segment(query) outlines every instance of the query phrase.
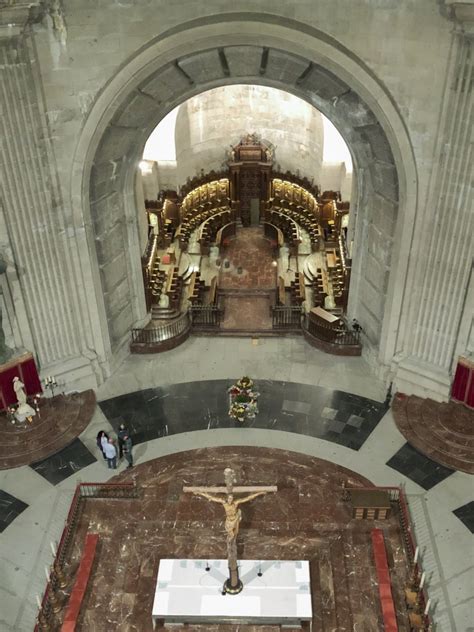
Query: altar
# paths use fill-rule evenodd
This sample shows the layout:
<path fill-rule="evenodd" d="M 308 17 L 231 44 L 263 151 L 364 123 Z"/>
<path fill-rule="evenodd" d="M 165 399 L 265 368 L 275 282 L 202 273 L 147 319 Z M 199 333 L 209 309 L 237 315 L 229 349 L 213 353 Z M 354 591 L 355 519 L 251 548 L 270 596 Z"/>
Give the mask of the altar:
<path fill-rule="evenodd" d="M 228 575 L 228 560 L 162 559 L 159 566 L 152 612 L 153 626 L 159 621 L 164 621 L 166 626 L 181 625 L 188 623 L 220 623 L 276 625 L 292 627 L 301 626 L 302 622 L 312 620 L 312 611 L 309 561 L 253 560 L 239 560 L 239 572 L 244 588 L 239 594 L 231 595 L 222 590 Z"/>

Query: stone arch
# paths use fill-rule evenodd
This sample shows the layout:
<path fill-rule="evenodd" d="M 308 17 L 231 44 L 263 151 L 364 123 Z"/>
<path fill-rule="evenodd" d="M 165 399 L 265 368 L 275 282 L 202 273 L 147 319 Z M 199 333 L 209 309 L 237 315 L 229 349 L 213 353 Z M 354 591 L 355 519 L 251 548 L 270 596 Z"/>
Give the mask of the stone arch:
<path fill-rule="evenodd" d="M 95 296 L 89 298 L 89 310 L 100 334 L 99 352 L 109 364 L 123 353 L 129 330 L 145 316 L 140 269 L 133 184 L 134 173 L 146 139 L 159 120 L 174 107 L 194 95 L 214 87 L 236 83 L 251 83 L 283 89 L 304 99 L 319 109 L 338 127 L 353 155 L 357 194 L 352 203 L 357 216 L 354 269 L 349 310 L 364 325 L 373 353 L 379 364 L 387 365 L 396 351 L 398 326 L 417 196 L 417 180 L 412 148 L 404 124 L 390 95 L 368 68 L 349 51 L 326 35 L 299 23 L 287 21 L 282 25 L 270 16 L 227 14 L 225 23 L 219 18 L 193 21 L 170 31 L 148 44 L 122 67 L 98 96 L 85 123 L 73 162 L 72 199 L 75 226 L 82 229 L 83 273 L 94 280 Z"/>

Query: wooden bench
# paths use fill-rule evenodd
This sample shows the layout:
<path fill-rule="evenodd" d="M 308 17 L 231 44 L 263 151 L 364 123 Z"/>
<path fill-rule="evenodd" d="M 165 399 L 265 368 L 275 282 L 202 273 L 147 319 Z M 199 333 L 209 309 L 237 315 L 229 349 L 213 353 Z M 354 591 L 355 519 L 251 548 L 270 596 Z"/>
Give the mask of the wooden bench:
<path fill-rule="evenodd" d="M 281 305 L 285 305 L 286 303 L 286 292 L 285 283 L 283 277 L 279 276 L 278 279 L 278 304 Z"/>
<path fill-rule="evenodd" d="M 371 534 L 379 591 L 379 595 L 381 604 L 384 632 L 398 632 L 398 628 L 394 603 L 392 593 L 390 576 L 383 532 L 381 529 L 372 529 Z"/>
<path fill-rule="evenodd" d="M 61 628 L 61 632 L 74 632 L 78 621 L 83 600 L 86 592 L 94 561 L 97 546 L 99 538 L 98 534 L 87 534 L 81 560 L 72 591 L 70 595 L 68 605 Z"/>
<path fill-rule="evenodd" d="M 213 305 L 217 304 L 217 276 L 214 276 L 211 280 L 211 282 L 209 290 L 208 303 L 209 305 Z"/>

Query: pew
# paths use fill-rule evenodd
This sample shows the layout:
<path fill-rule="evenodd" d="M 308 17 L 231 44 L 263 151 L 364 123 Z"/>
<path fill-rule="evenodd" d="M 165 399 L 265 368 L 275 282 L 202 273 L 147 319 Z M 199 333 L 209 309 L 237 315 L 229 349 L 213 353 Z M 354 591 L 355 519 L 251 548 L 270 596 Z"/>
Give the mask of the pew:
<path fill-rule="evenodd" d="M 291 287 L 290 285 L 292 302 L 295 304 L 302 304 L 306 299 L 306 292 L 304 279 L 304 275 L 300 272 L 295 275 L 295 280 L 291 282 Z"/>
<path fill-rule="evenodd" d="M 383 622 L 383 628 L 384 632 L 398 632 L 398 628 L 394 603 L 392 593 L 390 576 L 385 546 L 383 531 L 379 529 L 372 529 L 371 534 L 379 591 Z"/>
<path fill-rule="evenodd" d="M 283 277 L 279 276 L 278 279 L 278 295 L 277 304 L 280 305 L 286 305 L 286 292 L 285 283 Z"/>
<path fill-rule="evenodd" d="M 217 276 L 214 276 L 211 280 L 210 289 L 209 287 L 208 304 L 211 305 L 216 305 L 217 303 Z"/>

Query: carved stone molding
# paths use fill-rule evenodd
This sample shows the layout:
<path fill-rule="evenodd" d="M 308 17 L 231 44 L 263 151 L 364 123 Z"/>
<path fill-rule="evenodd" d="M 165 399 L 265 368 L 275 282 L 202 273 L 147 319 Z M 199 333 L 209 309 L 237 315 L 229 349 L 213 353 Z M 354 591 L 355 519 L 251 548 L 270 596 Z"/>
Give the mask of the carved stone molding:
<path fill-rule="evenodd" d="M 458 23 L 465 34 L 470 37 L 474 37 L 474 0 L 443 0 L 446 11 L 448 16 L 457 23 Z"/>
<path fill-rule="evenodd" d="M 42 8 L 42 3 L 38 0 L 31 0 L 27 2 L 16 0 L 0 0 L 0 40 L 9 39 L 17 36 L 22 33 L 25 27 L 29 22 L 37 20 Z"/>

